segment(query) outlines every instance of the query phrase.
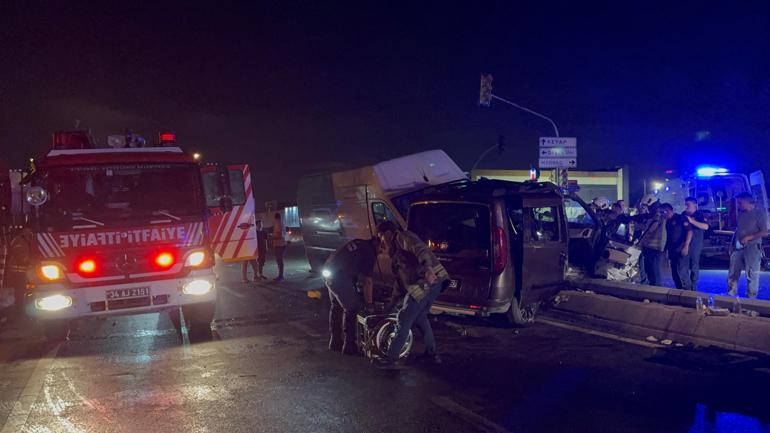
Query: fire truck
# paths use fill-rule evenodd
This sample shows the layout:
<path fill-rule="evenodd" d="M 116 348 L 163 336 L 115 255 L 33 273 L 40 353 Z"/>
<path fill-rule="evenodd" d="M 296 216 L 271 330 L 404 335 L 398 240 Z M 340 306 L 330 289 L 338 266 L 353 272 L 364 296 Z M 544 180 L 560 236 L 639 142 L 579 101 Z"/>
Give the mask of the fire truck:
<path fill-rule="evenodd" d="M 29 171 L 11 170 L 3 196 L 3 208 L 8 210 L 4 231 L 6 247 L 4 286 L 14 287 L 19 305 L 40 323 L 48 339 L 65 339 L 73 322 L 85 318 L 167 311 L 180 336 L 185 328 L 191 340 L 210 338 L 216 299 L 216 278 L 214 267 L 216 257 L 232 260 L 249 258 L 257 252 L 247 208 L 251 202 L 251 221 L 254 213 L 247 166 L 201 166 L 195 157 L 178 148 L 174 133 L 161 133 L 156 145 L 148 145 L 143 139 L 130 133 L 108 137 L 107 147 L 98 147 L 88 131 L 55 132 L 52 149 Z"/>
<path fill-rule="evenodd" d="M 653 182 L 651 186 L 653 193 L 657 195 L 661 201 L 671 203 L 677 213 L 683 211 L 685 198 L 691 196 L 697 199 L 699 209 L 703 212 L 710 227 L 706 235 L 702 257 L 720 262 L 729 261 L 728 246 L 737 225 L 738 208 L 735 197 L 740 193 L 749 192 L 755 197 L 757 207 L 766 211 L 770 218 L 765 181 L 762 171 L 753 172 L 748 175 L 731 171 L 724 167 L 712 166 L 700 166 L 690 173 Z M 766 238 L 764 246 L 766 257 L 770 257 L 770 244 Z M 767 268 L 767 260 L 762 264 Z"/>

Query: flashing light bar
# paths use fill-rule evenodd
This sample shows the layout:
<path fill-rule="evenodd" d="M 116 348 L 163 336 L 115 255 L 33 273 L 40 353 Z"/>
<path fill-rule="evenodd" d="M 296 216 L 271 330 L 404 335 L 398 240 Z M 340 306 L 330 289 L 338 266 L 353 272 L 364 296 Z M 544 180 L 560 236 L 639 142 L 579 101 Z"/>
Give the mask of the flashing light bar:
<path fill-rule="evenodd" d="M 696 171 L 697 175 L 703 177 L 709 177 L 721 174 L 727 173 L 729 171 L 725 168 L 718 167 L 708 166 L 697 167 Z"/>
<path fill-rule="evenodd" d="M 159 134 L 159 142 L 162 143 L 171 143 L 176 142 L 176 137 L 175 133 L 169 132 L 163 132 Z"/>

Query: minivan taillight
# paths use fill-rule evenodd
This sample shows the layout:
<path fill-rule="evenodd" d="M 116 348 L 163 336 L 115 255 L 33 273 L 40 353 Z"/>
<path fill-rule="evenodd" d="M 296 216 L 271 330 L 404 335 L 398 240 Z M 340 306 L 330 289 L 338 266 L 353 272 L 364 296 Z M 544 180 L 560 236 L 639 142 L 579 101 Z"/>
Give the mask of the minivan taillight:
<path fill-rule="evenodd" d="M 492 269 L 494 274 L 499 274 L 505 269 L 508 259 L 508 244 L 503 227 L 494 227 L 492 231 L 493 240 L 492 245 Z"/>

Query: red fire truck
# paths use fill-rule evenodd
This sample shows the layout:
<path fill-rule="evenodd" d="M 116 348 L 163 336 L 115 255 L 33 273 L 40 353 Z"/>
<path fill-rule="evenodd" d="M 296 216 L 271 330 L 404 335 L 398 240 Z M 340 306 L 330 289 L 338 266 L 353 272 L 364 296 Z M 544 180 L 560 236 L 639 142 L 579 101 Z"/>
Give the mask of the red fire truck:
<path fill-rule="evenodd" d="M 68 334 L 71 321 L 82 318 L 167 311 L 180 334 L 184 323 L 191 339 L 210 338 L 216 298 L 215 254 L 230 254 L 228 248 L 215 251 L 208 223 L 212 211 L 231 224 L 216 232 L 221 245 L 235 243 L 235 250 L 248 250 L 248 228 L 239 224 L 248 192 L 244 186 L 244 179 L 232 174 L 230 167 L 200 166 L 194 157 L 176 146 L 174 134 L 164 133 L 154 147 L 130 134 L 110 137 L 107 148 L 98 148 L 87 131 L 54 133 L 54 146 L 24 177 L 11 175 L 5 205 L 11 212 L 4 285 L 16 286 L 17 297 L 22 294 L 25 310 L 40 322 L 48 339 L 62 339 Z M 243 167 L 236 167 L 238 173 L 244 173 Z M 229 257 L 240 257 L 238 251 Z"/>

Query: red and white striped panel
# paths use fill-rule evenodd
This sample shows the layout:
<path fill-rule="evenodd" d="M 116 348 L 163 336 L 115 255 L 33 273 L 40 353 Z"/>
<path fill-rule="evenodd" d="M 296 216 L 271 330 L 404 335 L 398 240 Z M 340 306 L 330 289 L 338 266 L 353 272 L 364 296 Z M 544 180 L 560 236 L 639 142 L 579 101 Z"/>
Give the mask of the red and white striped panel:
<path fill-rule="evenodd" d="M 209 221 L 210 232 L 212 233 L 212 245 L 216 254 L 226 261 L 235 261 L 246 260 L 255 258 L 257 253 L 255 205 L 249 165 L 238 166 L 242 170 L 246 201 L 241 205 L 235 206 L 230 212 L 224 213 L 218 212 L 213 214 Z M 241 225 L 248 228 L 240 228 Z M 231 166 L 229 170 L 235 168 Z"/>
<path fill-rule="evenodd" d="M 64 253 L 51 233 L 37 233 L 36 237 L 39 251 L 44 258 L 50 258 L 63 257 Z"/>

